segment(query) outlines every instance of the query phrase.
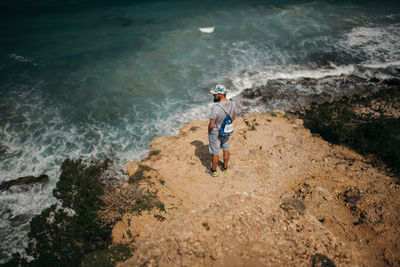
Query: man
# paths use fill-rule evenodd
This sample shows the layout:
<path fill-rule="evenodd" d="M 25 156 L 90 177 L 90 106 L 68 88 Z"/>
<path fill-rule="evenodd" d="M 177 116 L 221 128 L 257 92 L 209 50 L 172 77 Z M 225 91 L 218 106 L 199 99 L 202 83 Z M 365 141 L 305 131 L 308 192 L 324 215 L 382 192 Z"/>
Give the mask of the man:
<path fill-rule="evenodd" d="M 224 162 L 221 168 L 224 172 L 227 172 L 229 157 L 229 136 L 219 136 L 219 130 L 221 127 L 224 120 L 228 114 L 234 121 L 236 117 L 235 108 L 233 103 L 226 98 L 227 91 L 225 87 L 219 84 L 214 89 L 210 90 L 214 97 L 214 102 L 218 102 L 212 107 L 208 129 L 209 145 L 209 151 L 212 156 L 211 163 L 212 161 L 211 174 L 214 177 L 218 176 L 217 170 L 217 166 L 219 159 L 219 153 L 220 147 L 223 151 L 223 158 Z"/>

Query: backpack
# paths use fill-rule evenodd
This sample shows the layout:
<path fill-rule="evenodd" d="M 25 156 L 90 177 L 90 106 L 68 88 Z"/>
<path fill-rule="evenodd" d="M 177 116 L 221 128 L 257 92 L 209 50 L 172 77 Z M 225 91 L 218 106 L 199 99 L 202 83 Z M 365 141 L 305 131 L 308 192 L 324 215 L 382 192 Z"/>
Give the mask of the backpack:
<path fill-rule="evenodd" d="M 227 113 L 222 107 L 223 106 L 217 105 L 218 106 L 224 111 L 227 115 L 223 121 L 223 122 L 220 129 L 219 130 L 219 135 L 222 136 L 228 136 L 232 135 L 233 131 L 233 121 L 229 114 L 231 113 Z M 233 105 L 232 103 L 231 110 L 232 112 Z"/>

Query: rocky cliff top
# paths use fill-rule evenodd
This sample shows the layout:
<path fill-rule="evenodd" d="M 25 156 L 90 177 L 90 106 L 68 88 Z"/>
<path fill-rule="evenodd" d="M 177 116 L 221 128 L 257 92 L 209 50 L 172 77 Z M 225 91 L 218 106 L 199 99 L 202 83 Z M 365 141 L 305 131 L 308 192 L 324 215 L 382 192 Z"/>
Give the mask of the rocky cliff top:
<path fill-rule="evenodd" d="M 282 110 L 265 114 L 252 114 L 237 118 L 234 133 L 230 140 L 231 146 L 231 155 L 228 173 L 219 172 L 219 176 L 215 178 L 205 172 L 211 166 L 208 150 L 207 121 L 194 121 L 182 127 L 178 136 L 157 138 L 152 142 L 150 155 L 138 163 L 128 163 L 131 173 L 131 179 L 118 190 L 123 191 L 132 186 L 132 179 L 138 179 L 138 171 L 146 177 L 143 187 L 157 195 L 165 210 L 155 209 L 147 212 L 126 214 L 114 225 L 113 236 L 114 242 L 132 242 L 135 248 L 134 256 L 119 266 L 147 265 L 152 266 L 215 266 L 316 265 L 321 264 L 378 266 L 400 264 L 400 249 L 398 243 L 400 219 L 398 206 L 400 202 L 400 187 L 381 170 L 373 167 L 367 159 L 345 147 L 333 145 L 312 134 L 302 126 L 302 120 L 287 117 Z"/>

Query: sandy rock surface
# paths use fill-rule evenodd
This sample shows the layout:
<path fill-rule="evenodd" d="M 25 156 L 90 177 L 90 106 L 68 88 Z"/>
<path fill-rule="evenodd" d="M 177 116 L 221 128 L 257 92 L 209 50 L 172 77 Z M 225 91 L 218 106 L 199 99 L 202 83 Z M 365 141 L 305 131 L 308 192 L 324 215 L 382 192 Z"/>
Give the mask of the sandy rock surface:
<path fill-rule="evenodd" d="M 158 196 L 165 205 L 166 212 L 155 211 L 144 213 L 140 216 L 127 214 L 115 226 L 113 232 L 114 242 L 133 242 L 135 247 L 134 256 L 119 266 L 280 266 L 284 265 L 307 266 L 318 263 L 323 258 L 339 266 L 364 266 L 400 265 L 400 244 L 398 240 L 400 235 L 400 187 L 382 171 L 371 166 L 368 160 L 345 147 L 332 145 L 304 129 L 301 120 L 289 119 L 281 111 L 265 114 L 253 114 L 240 117 L 235 121 L 235 133 L 230 139 L 231 155 L 228 173 L 219 172 L 219 177 L 213 178 L 206 171 L 211 166 L 208 150 L 207 121 L 194 121 L 181 128 L 179 135 L 155 139 L 151 144 L 152 151 L 157 151 L 139 163 L 155 169 L 161 184 L 157 183 Z M 153 215 L 162 215 L 166 220 L 158 220 Z"/>

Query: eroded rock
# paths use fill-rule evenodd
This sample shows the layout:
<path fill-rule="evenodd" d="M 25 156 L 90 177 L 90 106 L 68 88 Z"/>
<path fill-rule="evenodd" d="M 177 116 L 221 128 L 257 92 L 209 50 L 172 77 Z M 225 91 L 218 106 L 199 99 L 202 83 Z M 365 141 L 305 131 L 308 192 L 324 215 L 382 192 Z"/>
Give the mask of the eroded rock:
<path fill-rule="evenodd" d="M 0 192 L 7 190 L 8 190 L 12 187 L 17 186 L 27 186 L 42 183 L 48 182 L 49 178 L 47 175 L 44 174 L 37 177 L 33 176 L 27 176 L 18 178 L 14 180 L 6 181 L 0 184 Z"/>

